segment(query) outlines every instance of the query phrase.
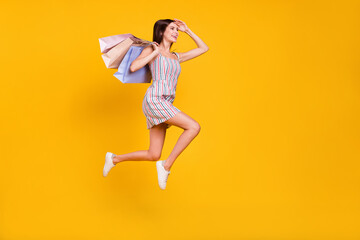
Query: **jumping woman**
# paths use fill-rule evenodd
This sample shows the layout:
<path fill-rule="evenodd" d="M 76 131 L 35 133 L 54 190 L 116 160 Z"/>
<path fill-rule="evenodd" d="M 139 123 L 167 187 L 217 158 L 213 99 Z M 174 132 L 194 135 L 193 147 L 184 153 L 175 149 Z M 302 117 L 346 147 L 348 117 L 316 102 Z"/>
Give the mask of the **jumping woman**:
<path fill-rule="evenodd" d="M 125 161 L 157 161 L 156 165 L 158 176 L 158 182 L 161 189 L 165 189 L 170 170 L 175 161 L 180 154 L 198 134 L 200 130 L 199 123 L 173 105 L 176 90 L 177 82 L 181 69 L 180 63 L 190 60 L 208 51 L 209 47 L 196 35 L 190 30 L 184 22 L 178 19 L 163 19 L 157 21 L 154 26 L 153 35 L 153 43 L 144 49 L 141 53 L 132 63 L 130 67 L 130 72 L 135 72 L 148 64 L 151 71 L 153 81 L 147 90 L 142 103 L 142 109 L 146 119 L 147 128 L 150 133 L 150 145 L 148 150 L 142 150 L 125 154 L 117 155 L 110 152 L 106 153 L 105 164 L 103 170 L 103 176 L 106 177 L 109 171 L 118 163 Z M 171 153 L 166 160 L 160 160 L 165 138 L 166 131 L 172 124 L 184 130 Z M 198 47 L 186 52 L 174 52 L 170 53 L 170 49 L 173 43 L 176 42 L 179 35 L 178 31 L 186 32 L 195 42 Z"/>

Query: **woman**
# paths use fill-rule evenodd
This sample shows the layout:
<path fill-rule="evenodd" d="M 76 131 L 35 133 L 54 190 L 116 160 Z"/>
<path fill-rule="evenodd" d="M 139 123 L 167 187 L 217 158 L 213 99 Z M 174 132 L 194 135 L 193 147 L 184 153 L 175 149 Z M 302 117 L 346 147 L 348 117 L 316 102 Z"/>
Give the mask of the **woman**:
<path fill-rule="evenodd" d="M 150 132 L 150 146 L 148 150 L 143 150 L 120 155 L 116 155 L 110 152 L 106 153 L 105 164 L 102 175 L 106 176 L 112 167 L 121 162 L 126 161 L 157 161 L 156 165 L 158 176 L 158 182 L 161 189 L 165 189 L 170 170 L 176 159 L 180 154 L 198 134 L 200 130 L 200 124 L 173 105 L 178 77 L 181 70 L 180 63 L 190 60 L 208 51 L 208 46 L 197 36 L 191 31 L 183 21 L 176 19 L 163 19 L 156 22 L 154 26 L 153 39 L 153 43 L 144 49 L 141 53 L 132 63 L 130 67 L 130 71 L 134 72 L 149 64 L 153 81 L 146 93 L 143 99 L 142 108 L 146 119 L 147 127 Z M 183 129 L 184 129 L 169 157 L 165 160 L 159 161 L 165 139 L 166 131 L 172 124 Z M 179 35 L 178 31 L 185 32 L 194 40 L 198 47 L 189 51 L 180 53 L 174 52 L 170 53 L 170 49 L 173 43 L 176 42 Z"/>

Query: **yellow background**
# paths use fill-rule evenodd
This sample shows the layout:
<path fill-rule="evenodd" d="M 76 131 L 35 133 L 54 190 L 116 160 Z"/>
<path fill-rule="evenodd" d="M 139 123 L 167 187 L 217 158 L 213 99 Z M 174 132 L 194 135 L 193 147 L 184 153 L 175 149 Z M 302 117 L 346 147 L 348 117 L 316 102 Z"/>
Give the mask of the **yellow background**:
<path fill-rule="evenodd" d="M 327 239 L 351 240 L 360 239 L 359 115 L 360 85 L 359 57 L 360 1 L 134 1 L 75 1 L 2 1 L 0 13 L 1 27 L 1 106 L 0 239 L 210 239 L 279 240 Z M 207 53 L 183 64 L 174 105 L 200 123 L 202 131 L 174 163 L 165 192 L 158 188 L 155 162 L 125 162 L 118 165 L 104 179 L 102 171 L 106 151 L 121 154 L 149 148 L 149 134 L 141 107 L 142 99 L 149 84 L 123 84 L 113 76 L 115 69 L 106 69 L 101 56 L 98 38 L 129 32 L 140 38 L 152 40 L 154 21 L 166 18 L 179 18 L 211 48 Z M 161 160 L 169 155 L 182 130 L 173 126 L 168 130 Z M 173 45 L 172 51 L 185 52 L 197 46 L 187 34 L 180 32 L 178 42 Z"/>

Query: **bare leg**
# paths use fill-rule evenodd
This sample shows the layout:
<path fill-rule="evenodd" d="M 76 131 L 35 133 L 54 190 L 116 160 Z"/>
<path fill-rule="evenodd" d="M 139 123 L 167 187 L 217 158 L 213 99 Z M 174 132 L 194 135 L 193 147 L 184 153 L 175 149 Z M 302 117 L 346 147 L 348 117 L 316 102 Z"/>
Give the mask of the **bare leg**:
<path fill-rule="evenodd" d="M 198 134 L 200 131 L 200 127 L 199 123 L 183 112 L 179 112 L 172 118 L 164 122 L 166 123 L 177 126 L 183 129 L 184 129 L 184 131 L 179 138 L 174 148 L 169 156 L 166 160 L 164 167 L 169 172 L 171 168 L 176 159 L 180 154 L 190 143 Z"/>
<path fill-rule="evenodd" d="M 162 150 L 163 147 L 166 134 L 166 126 L 165 122 L 155 126 L 149 129 L 150 137 L 150 145 L 149 150 L 142 150 L 125 154 L 120 155 L 116 155 L 113 159 L 113 163 L 116 164 L 120 162 L 127 161 L 156 161 L 160 159 Z"/>

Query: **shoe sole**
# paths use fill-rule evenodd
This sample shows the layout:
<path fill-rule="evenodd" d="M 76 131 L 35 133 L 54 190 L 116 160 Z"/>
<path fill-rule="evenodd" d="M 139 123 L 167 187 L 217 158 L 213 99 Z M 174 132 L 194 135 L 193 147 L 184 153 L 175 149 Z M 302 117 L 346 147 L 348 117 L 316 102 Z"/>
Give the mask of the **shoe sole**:
<path fill-rule="evenodd" d="M 160 167 L 164 167 L 162 165 L 162 161 L 157 161 L 156 164 L 158 179 L 158 184 L 160 188 L 160 189 L 165 190 L 166 186 L 165 184 L 165 186 L 163 189 L 160 185 L 160 183 L 159 172 L 163 169 Z"/>
<path fill-rule="evenodd" d="M 103 170 L 103 175 L 105 178 L 108 174 L 111 169 L 107 172 L 107 174 L 105 174 L 105 166 L 108 164 L 112 163 L 112 157 L 111 159 L 112 155 L 112 154 L 111 152 L 107 152 L 106 154 L 104 167 Z"/>

